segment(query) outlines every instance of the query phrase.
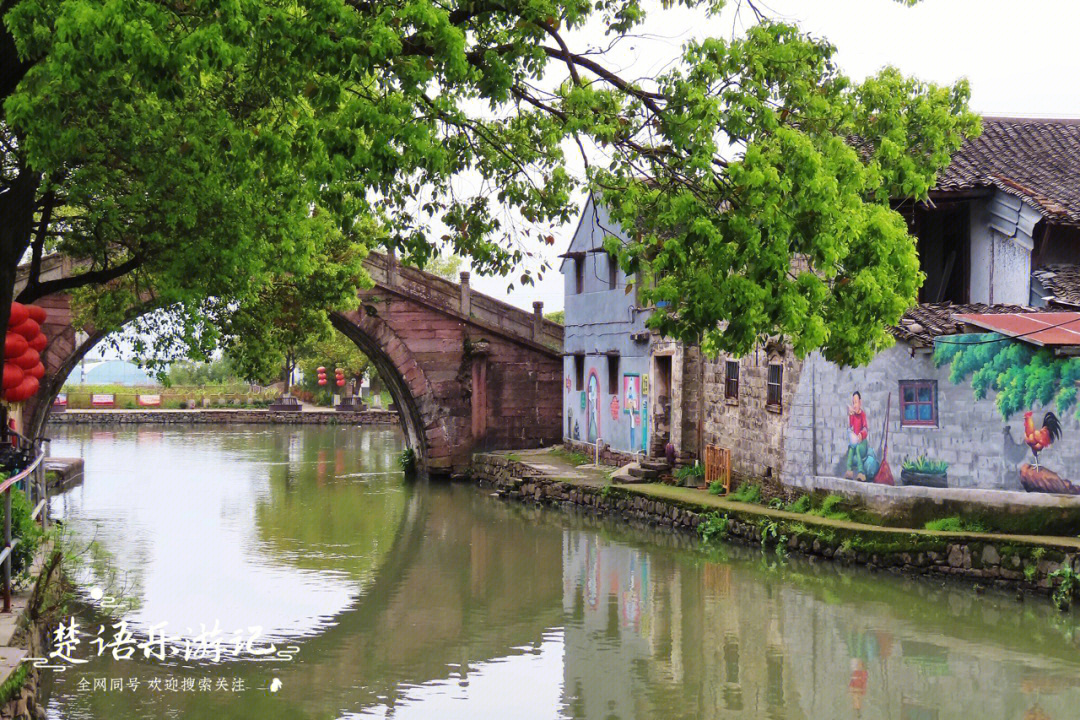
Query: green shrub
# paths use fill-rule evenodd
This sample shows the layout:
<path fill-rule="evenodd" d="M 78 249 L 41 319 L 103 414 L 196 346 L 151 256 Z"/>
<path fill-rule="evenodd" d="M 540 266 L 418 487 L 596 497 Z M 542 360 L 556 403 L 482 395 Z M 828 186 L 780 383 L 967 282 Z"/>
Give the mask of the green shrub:
<path fill-rule="evenodd" d="M 703 479 L 705 472 L 704 466 L 700 464 L 696 464 L 691 466 L 685 466 L 677 468 L 673 474 L 675 479 L 681 483 L 685 483 L 689 479 Z"/>
<path fill-rule="evenodd" d="M 1080 586 L 1080 577 L 1067 565 L 1049 574 L 1051 581 L 1058 581 L 1052 595 L 1052 601 L 1058 609 L 1063 611 L 1068 609 Z"/>
<path fill-rule="evenodd" d="M 724 485 L 721 481 L 717 480 L 710 484 L 708 488 L 708 493 L 715 495 L 722 495 L 725 489 Z"/>
<path fill-rule="evenodd" d="M 12 553 L 12 571 L 13 575 L 28 569 L 41 540 L 42 534 L 41 528 L 31 517 L 33 509 L 25 495 L 22 491 L 16 488 L 11 489 L 11 502 L 12 514 L 11 531 L 13 539 L 17 537 L 19 541 Z M 0 523 L 3 523 L 4 505 L 0 501 Z M 6 479 L 8 475 L 0 472 L 0 480 Z"/>
<path fill-rule="evenodd" d="M 416 453 L 412 448 L 405 448 L 400 454 L 398 459 L 399 465 L 405 473 L 411 473 L 415 471 L 417 462 Z"/>
<path fill-rule="evenodd" d="M 812 503 L 810 495 L 802 495 L 787 505 L 786 505 L 784 509 L 790 512 L 799 513 L 806 513 L 812 509 Z"/>
<path fill-rule="evenodd" d="M 728 516 L 714 512 L 709 514 L 705 517 L 704 521 L 699 524 L 697 529 L 702 538 L 703 542 L 710 543 L 717 539 L 721 539 L 726 534 L 729 520 Z"/>
<path fill-rule="evenodd" d="M 845 497 L 835 494 L 828 494 L 822 501 L 820 507 L 816 510 L 811 511 L 811 514 L 831 519 L 842 520 L 850 520 L 850 516 L 846 510 L 842 507 L 845 501 Z"/>
<path fill-rule="evenodd" d="M 925 523 L 924 528 L 931 531 L 952 532 L 988 532 L 987 527 L 978 521 L 964 519 L 958 516 L 951 516 L 932 520 Z"/>
<path fill-rule="evenodd" d="M 730 497 L 736 501 L 755 504 L 760 504 L 763 498 L 760 486 L 758 484 L 750 482 L 743 482 Z"/>

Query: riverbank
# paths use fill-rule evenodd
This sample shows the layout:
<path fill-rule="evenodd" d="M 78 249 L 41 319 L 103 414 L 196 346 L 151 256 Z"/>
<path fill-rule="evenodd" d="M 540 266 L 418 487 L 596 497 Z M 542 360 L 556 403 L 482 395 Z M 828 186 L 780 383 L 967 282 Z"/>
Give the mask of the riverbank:
<path fill-rule="evenodd" d="M 35 578 L 34 582 L 13 588 L 11 613 L 0 615 L 0 718 L 7 720 L 35 720 L 46 717 L 45 707 L 38 702 L 42 683 L 41 670 L 27 658 L 46 657 L 50 646 L 50 624 L 63 601 L 64 581 L 61 553 L 47 542 L 39 551 L 30 570 L 30 577 Z"/>
<path fill-rule="evenodd" d="M 376 409 L 352 412 L 339 412 L 331 410 L 307 410 L 299 412 L 282 412 L 259 409 L 203 409 L 181 410 L 158 409 L 146 410 L 70 410 L 49 415 L 49 425 L 85 424 L 98 425 L 154 424 L 271 424 L 364 425 L 398 424 L 400 420 L 396 412 Z"/>
<path fill-rule="evenodd" d="M 782 554 L 799 553 L 806 557 L 930 577 L 950 577 L 968 581 L 977 587 L 991 586 L 1052 595 L 1061 607 L 1068 605 L 1077 589 L 1077 577 L 1080 572 L 1080 539 L 1072 537 L 946 531 L 874 525 L 784 510 L 712 495 L 702 490 L 658 484 L 614 485 L 607 480 L 614 468 L 577 465 L 562 450 L 548 450 L 476 454 L 472 467 L 472 478 L 482 485 L 492 487 L 503 497 L 529 503 L 583 507 L 588 511 L 698 534 L 706 542 L 722 541 L 761 546 Z"/>

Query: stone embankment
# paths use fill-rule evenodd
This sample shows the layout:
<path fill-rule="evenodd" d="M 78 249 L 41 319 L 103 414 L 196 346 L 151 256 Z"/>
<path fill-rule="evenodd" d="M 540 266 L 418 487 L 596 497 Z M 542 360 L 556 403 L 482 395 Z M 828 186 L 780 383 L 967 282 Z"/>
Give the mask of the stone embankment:
<path fill-rule="evenodd" d="M 354 425 L 399 424 L 399 417 L 396 412 L 384 410 L 371 410 L 352 412 L 313 411 L 295 412 L 281 412 L 258 409 L 198 409 L 192 410 L 71 410 L 50 415 L 48 422 L 53 425 L 66 424 L 116 425 L 135 424 L 321 424 Z"/>
<path fill-rule="evenodd" d="M 1047 593 L 1068 580 L 1065 576 L 1080 573 L 1080 542 L 1075 538 L 936 531 L 878 526 L 784 511 L 714 496 L 700 490 L 659 485 L 616 486 L 599 479 L 566 479 L 550 472 L 550 465 L 539 471 L 535 462 L 516 460 L 514 454 L 476 454 L 472 467 L 472 478 L 482 485 L 493 487 L 502 497 L 530 503 L 581 508 L 586 511 L 689 533 L 699 533 L 706 522 L 716 539 L 804 555 L 811 558 L 935 577 L 954 577 L 974 582 L 978 586 L 995 586 Z"/>

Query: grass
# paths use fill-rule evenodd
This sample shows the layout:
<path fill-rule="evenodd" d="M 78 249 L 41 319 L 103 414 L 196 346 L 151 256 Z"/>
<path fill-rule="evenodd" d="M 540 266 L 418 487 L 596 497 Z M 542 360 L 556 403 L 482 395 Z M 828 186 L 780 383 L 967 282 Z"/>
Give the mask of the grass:
<path fill-rule="evenodd" d="M 729 498 L 739 502 L 754 504 L 762 504 L 763 497 L 760 485 L 750 482 L 743 482 Z"/>
<path fill-rule="evenodd" d="M 784 509 L 788 511 L 801 514 L 809 512 L 812 508 L 812 501 L 810 495 L 801 495 L 800 497 L 785 506 Z"/>
<path fill-rule="evenodd" d="M 924 524 L 924 528 L 928 530 L 944 532 L 991 532 L 986 526 L 977 520 L 968 520 L 955 515 L 931 520 Z"/>
<path fill-rule="evenodd" d="M 577 466 L 587 464 L 593 462 L 593 458 L 582 452 L 576 451 L 568 451 L 564 448 L 556 447 L 551 449 L 551 454 L 567 462 L 572 465 Z"/>
<path fill-rule="evenodd" d="M 844 497 L 836 494 L 828 494 L 823 499 L 817 508 L 809 511 L 809 514 L 825 518 L 836 520 L 853 521 L 851 515 L 844 506 L 846 501 Z"/>

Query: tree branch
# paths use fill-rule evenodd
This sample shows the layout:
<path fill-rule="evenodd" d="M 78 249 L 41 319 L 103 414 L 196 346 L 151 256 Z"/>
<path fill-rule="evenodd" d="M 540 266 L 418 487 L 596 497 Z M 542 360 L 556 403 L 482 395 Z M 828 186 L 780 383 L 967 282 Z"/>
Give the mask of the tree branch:
<path fill-rule="evenodd" d="M 47 295 L 70 290 L 92 284 L 103 284 L 118 278 L 138 268 L 142 262 L 142 258 L 135 256 L 119 265 L 39 283 L 35 286 L 28 286 L 18 295 L 17 300 L 22 303 L 31 303 Z"/>

